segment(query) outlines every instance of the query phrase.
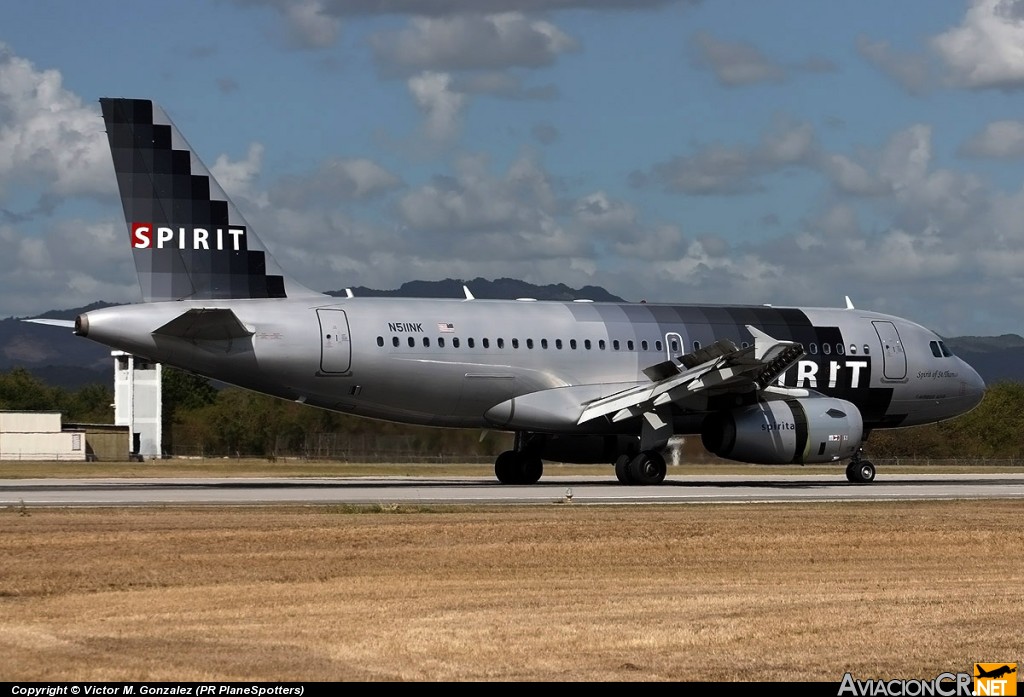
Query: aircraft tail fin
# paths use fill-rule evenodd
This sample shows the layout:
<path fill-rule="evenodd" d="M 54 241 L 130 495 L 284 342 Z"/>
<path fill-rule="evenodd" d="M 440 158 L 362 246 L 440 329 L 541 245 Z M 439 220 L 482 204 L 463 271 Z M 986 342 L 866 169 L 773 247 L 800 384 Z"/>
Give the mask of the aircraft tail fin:
<path fill-rule="evenodd" d="M 138 276 L 145 301 L 206 299 L 270 298 L 317 294 L 287 277 L 164 111 L 150 100 L 101 97 L 100 101 Z"/>

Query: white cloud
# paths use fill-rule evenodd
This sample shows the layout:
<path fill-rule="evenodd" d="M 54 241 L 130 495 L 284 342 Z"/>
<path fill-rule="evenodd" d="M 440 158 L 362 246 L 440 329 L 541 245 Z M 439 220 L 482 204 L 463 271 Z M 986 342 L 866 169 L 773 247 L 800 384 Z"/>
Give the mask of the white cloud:
<path fill-rule="evenodd" d="M 908 92 L 912 94 L 923 94 L 932 86 L 933 78 L 927 57 L 921 53 L 902 52 L 895 50 L 886 41 L 873 41 L 865 37 L 858 37 L 857 48 L 861 55 L 893 79 Z"/>
<path fill-rule="evenodd" d="M 51 200 L 72 196 L 109 196 L 116 190 L 113 169 L 98 107 L 84 107 L 79 97 L 63 88 L 61 72 L 54 70 L 39 70 L 29 61 L 16 55 L 5 45 L 0 42 L 0 192 L 14 180 L 24 183 L 32 180 L 44 187 L 42 197 Z"/>
<path fill-rule="evenodd" d="M 325 11 L 325 4 L 320 0 L 297 0 L 286 4 L 280 8 L 287 24 L 289 32 L 289 38 L 294 45 L 304 48 L 312 48 L 317 49 L 331 46 L 338 38 L 342 26 L 338 19 Z"/>
<path fill-rule="evenodd" d="M 283 177 L 269 192 L 271 204 L 294 208 L 304 207 L 315 201 L 336 205 L 338 201 L 355 201 L 378 196 L 398 188 L 401 183 L 397 177 L 373 161 L 363 158 L 344 158 L 332 157 L 323 161 L 314 171 L 307 175 Z"/>
<path fill-rule="evenodd" d="M 562 53 L 578 49 L 578 43 L 550 22 L 529 17 L 517 12 L 488 15 L 474 13 L 444 17 L 414 17 L 407 29 L 377 34 L 370 39 L 377 60 L 388 70 L 409 73 L 424 71 L 493 70 L 515 67 L 534 68 L 549 65 Z"/>
<path fill-rule="evenodd" d="M 698 66 L 709 68 L 714 74 L 718 82 L 724 86 L 733 87 L 765 82 L 782 82 L 786 77 L 786 70 L 777 62 L 770 59 L 752 44 L 745 42 L 730 42 L 718 40 L 706 32 L 700 32 L 694 38 L 696 55 L 693 62 Z"/>
<path fill-rule="evenodd" d="M 267 196 L 256 193 L 255 187 L 261 171 L 265 148 L 261 143 L 253 142 L 249 147 L 245 159 L 233 161 L 225 154 L 221 154 L 210 168 L 211 173 L 216 181 L 232 199 L 239 198 L 245 198 L 260 206 L 267 205 Z"/>
<path fill-rule="evenodd" d="M 1002 120 L 987 124 L 981 131 L 970 138 L 959 149 L 959 154 L 975 157 L 1000 158 L 1017 158 L 1024 157 L 1024 122 L 1013 120 Z"/>
<path fill-rule="evenodd" d="M 953 85 L 974 89 L 995 88 L 1014 90 L 1024 88 L 1024 14 L 1021 10 L 1021 0 L 973 0 L 961 24 L 933 38 L 932 47 L 944 62 L 948 70 L 948 79 Z"/>
<path fill-rule="evenodd" d="M 794 165 L 812 166 L 819 156 L 812 126 L 808 124 L 779 121 L 773 128 L 763 134 L 757 146 L 729 146 L 718 144 L 701 147 L 694 154 L 678 156 L 664 162 L 655 164 L 647 173 L 635 172 L 630 176 L 634 185 L 643 186 L 653 184 L 671 192 L 694 195 L 734 195 L 752 192 L 762 189 L 761 178 Z"/>
<path fill-rule="evenodd" d="M 409 78 L 407 82 L 407 86 L 418 107 L 425 116 L 424 131 L 427 137 L 436 143 L 444 143 L 454 138 L 460 127 L 462 110 L 466 102 L 465 95 L 452 91 L 452 79 L 450 74 L 427 71 Z"/>

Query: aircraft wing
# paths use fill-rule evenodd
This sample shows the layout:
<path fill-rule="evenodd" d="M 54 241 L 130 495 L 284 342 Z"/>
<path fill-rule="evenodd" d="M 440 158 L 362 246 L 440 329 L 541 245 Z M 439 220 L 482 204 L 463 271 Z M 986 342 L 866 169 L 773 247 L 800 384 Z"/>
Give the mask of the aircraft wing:
<path fill-rule="evenodd" d="M 610 414 L 612 421 L 619 421 L 641 415 L 654 409 L 671 403 L 697 408 L 709 393 L 763 391 L 804 354 L 803 348 L 796 342 L 777 340 L 752 326 L 746 325 L 754 338 L 754 345 L 739 350 L 732 341 L 723 340 L 674 360 L 662 362 L 643 370 L 651 382 L 638 384 L 614 394 L 587 402 L 577 423 L 581 424 Z"/>

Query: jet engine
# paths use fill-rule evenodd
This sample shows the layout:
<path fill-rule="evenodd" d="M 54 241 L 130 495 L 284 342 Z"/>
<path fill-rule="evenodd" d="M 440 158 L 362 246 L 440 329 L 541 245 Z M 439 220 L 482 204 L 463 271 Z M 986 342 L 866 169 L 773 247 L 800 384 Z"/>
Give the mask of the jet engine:
<path fill-rule="evenodd" d="M 705 449 L 721 457 L 749 463 L 779 464 L 829 462 L 852 457 L 861 446 L 863 439 L 863 419 L 857 407 L 849 401 L 826 397 L 809 397 L 763 402 L 726 412 L 712 414 L 705 419 L 701 434 Z"/>

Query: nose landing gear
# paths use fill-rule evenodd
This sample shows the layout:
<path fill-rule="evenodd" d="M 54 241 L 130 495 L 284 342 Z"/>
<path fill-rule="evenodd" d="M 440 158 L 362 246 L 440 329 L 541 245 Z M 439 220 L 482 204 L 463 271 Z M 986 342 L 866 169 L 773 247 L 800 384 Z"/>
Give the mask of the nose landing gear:
<path fill-rule="evenodd" d="M 876 472 L 875 466 L 868 460 L 861 459 L 861 452 L 859 449 L 851 461 L 847 466 L 846 471 L 846 478 L 852 483 L 864 484 L 873 482 L 875 478 Z"/>

